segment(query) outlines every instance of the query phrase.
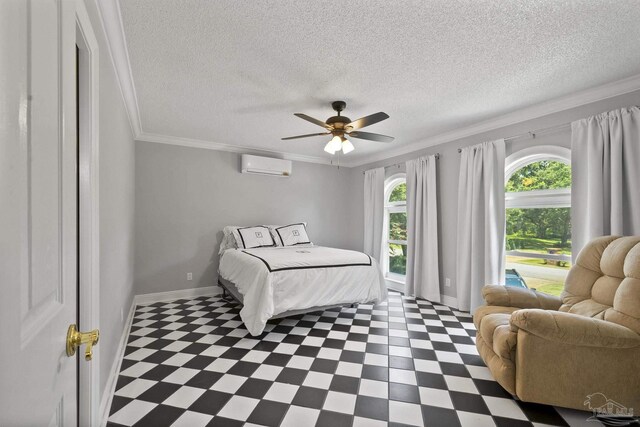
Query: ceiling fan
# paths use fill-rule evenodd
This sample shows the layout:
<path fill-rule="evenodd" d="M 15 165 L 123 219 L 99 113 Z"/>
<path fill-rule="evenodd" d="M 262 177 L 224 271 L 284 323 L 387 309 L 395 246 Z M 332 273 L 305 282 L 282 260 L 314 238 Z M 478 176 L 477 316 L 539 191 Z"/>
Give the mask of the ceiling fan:
<path fill-rule="evenodd" d="M 387 136 L 373 133 L 358 131 L 362 128 L 380 122 L 390 117 L 385 112 L 379 112 L 359 119 L 354 121 L 345 116 L 341 116 L 341 112 L 346 108 L 346 102 L 342 101 L 335 101 L 331 103 L 332 107 L 338 114 L 329 118 L 325 122 L 301 113 L 295 113 L 294 115 L 305 120 L 325 128 L 326 132 L 320 133 L 308 134 L 282 138 L 282 140 L 289 140 L 316 136 L 329 135 L 333 135 L 333 137 L 325 146 L 324 151 L 333 155 L 337 152 L 341 151 L 346 154 L 356 149 L 351 142 L 345 137 L 348 136 L 355 138 L 387 143 L 393 141 L 394 137 Z"/>

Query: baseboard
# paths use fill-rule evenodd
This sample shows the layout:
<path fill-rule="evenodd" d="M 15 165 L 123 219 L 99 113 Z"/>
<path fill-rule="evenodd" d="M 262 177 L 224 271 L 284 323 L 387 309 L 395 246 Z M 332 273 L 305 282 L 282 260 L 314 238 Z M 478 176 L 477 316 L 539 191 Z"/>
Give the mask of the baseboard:
<path fill-rule="evenodd" d="M 133 298 L 136 305 L 144 305 L 153 303 L 170 301 L 178 299 L 184 299 L 205 296 L 213 296 L 222 293 L 222 289 L 218 286 L 211 286 L 207 287 L 193 288 L 163 292 L 143 294 L 137 295 Z"/>
<path fill-rule="evenodd" d="M 456 309 L 458 308 L 458 303 L 456 297 L 449 296 L 442 294 L 440 296 L 441 300 L 440 304 Z M 396 291 L 402 293 L 404 296 L 404 284 L 395 281 L 385 280 L 387 288 L 390 290 Z"/>
<path fill-rule="evenodd" d="M 404 286 L 393 285 L 389 285 L 387 281 L 387 289 L 390 290 L 398 292 L 402 294 L 404 294 Z"/>
<path fill-rule="evenodd" d="M 448 306 L 448 307 L 457 309 L 458 308 L 458 304 L 457 299 L 456 297 L 449 296 L 441 294 L 441 304 Z"/>
<path fill-rule="evenodd" d="M 217 286 L 206 287 L 155 293 L 135 295 L 132 302 L 122 333 L 118 347 L 101 400 L 100 409 L 100 426 L 105 427 L 109 416 L 109 412 L 115 391 L 115 389 L 123 358 L 130 329 L 133 321 L 135 310 L 137 305 L 142 305 L 185 298 L 192 298 L 202 296 L 213 296 L 221 293 L 221 288 Z"/>
<path fill-rule="evenodd" d="M 192 288 L 188 289 L 164 292 L 144 294 L 134 296 L 122 333 L 119 344 L 111 370 L 101 399 L 100 412 L 101 427 L 105 427 L 109 416 L 109 411 L 115 391 L 117 380 L 124 354 L 128 335 L 132 324 L 136 306 L 141 305 L 178 299 L 217 295 L 221 293 L 221 288 L 218 286 L 208 286 L 210 287 Z M 458 307 L 457 298 L 445 295 L 441 295 L 441 304 L 454 308 Z"/>
<path fill-rule="evenodd" d="M 122 333 L 118 347 L 101 400 L 100 409 L 100 426 L 105 427 L 109 416 L 109 412 L 114 394 L 118 376 L 126 347 L 127 340 L 134 316 L 136 304 L 134 299 L 132 302 Z"/>

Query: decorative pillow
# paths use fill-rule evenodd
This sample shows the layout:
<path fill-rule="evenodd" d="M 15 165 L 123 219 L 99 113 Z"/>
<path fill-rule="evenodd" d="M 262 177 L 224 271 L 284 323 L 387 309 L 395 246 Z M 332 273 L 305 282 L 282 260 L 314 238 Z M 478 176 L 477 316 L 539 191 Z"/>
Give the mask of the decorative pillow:
<path fill-rule="evenodd" d="M 230 249 L 244 248 L 242 241 L 239 234 L 237 230 L 241 228 L 247 228 L 243 226 L 225 226 L 223 229 L 223 234 L 224 236 L 220 246 L 219 255 L 221 255 L 225 250 Z M 278 225 L 262 225 L 263 227 L 267 227 L 269 230 L 276 246 L 282 246 L 279 238 L 275 230 L 276 228 L 281 227 Z"/>
<path fill-rule="evenodd" d="M 271 247 L 275 246 L 274 240 L 268 228 L 264 226 L 255 226 L 249 227 L 239 228 L 234 231 L 234 235 L 236 238 L 236 242 L 239 248 L 244 248 Z"/>
<path fill-rule="evenodd" d="M 291 246 L 301 244 L 309 244 L 311 243 L 308 236 L 305 223 L 298 223 L 280 227 L 275 229 L 281 241 L 283 246 Z"/>
<path fill-rule="evenodd" d="M 280 239 L 277 234 L 276 229 L 282 226 L 279 225 L 263 225 L 268 228 L 271 234 L 275 244 L 275 246 L 282 246 Z"/>

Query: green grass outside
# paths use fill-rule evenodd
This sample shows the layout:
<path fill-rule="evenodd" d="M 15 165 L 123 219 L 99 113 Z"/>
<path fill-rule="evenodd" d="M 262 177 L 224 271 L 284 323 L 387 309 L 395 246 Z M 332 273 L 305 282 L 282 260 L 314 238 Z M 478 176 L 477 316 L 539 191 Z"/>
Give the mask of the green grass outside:
<path fill-rule="evenodd" d="M 549 283 L 551 284 L 547 284 L 537 287 L 536 290 L 540 292 L 552 295 L 559 296 L 560 296 L 565 286 L 561 283 Z"/>
<path fill-rule="evenodd" d="M 564 287 L 564 283 L 551 280 L 532 277 L 529 277 L 523 274 L 522 276 L 529 288 L 533 288 L 541 292 L 559 296 Z M 507 256 L 507 263 L 528 265 L 560 269 L 563 270 L 568 270 L 571 266 L 564 267 L 560 267 L 548 264 L 543 264 L 543 260 L 528 258 L 511 256 Z"/>
<path fill-rule="evenodd" d="M 523 275 L 523 278 L 530 289 L 534 289 L 540 292 L 552 295 L 559 296 L 564 288 L 564 284 L 550 280 L 528 277 Z"/>
<path fill-rule="evenodd" d="M 525 250 L 529 252 L 542 253 L 547 253 L 547 248 L 558 248 L 560 243 L 559 241 L 551 239 L 540 239 L 529 237 L 511 236 L 506 237 L 508 241 L 517 241 L 518 250 Z M 523 277 L 529 288 L 534 288 L 538 291 L 552 295 L 560 296 L 564 287 L 563 283 L 542 279 L 523 276 Z M 406 271 L 406 257 L 403 253 L 400 245 L 390 245 L 390 271 L 395 273 L 404 275 Z M 566 270 L 570 269 L 570 264 L 564 267 L 548 264 L 544 264 L 544 260 L 540 259 L 507 256 L 508 262 Z M 568 247 L 561 250 L 559 253 L 569 255 L 571 254 L 569 241 Z M 507 244 L 507 250 L 513 250 Z"/>
<path fill-rule="evenodd" d="M 571 243 L 569 240 L 563 248 L 560 241 L 556 239 L 543 239 L 527 236 L 521 236 L 513 234 L 507 236 L 507 250 L 519 250 L 540 253 L 547 253 L 549 248 L 560 248 L 559 254 L 571 255 Z"/>
<path fill-rule="evenodd" d="M 569 270 L 571 266 L 569 262 L 564 266 L 560 266 L 553 264 L 549 263 L 545 263 L 542 259 L 529 258 L 515 257 L 508 257 L 506 259 L 513 258 L 512 262 L 518 264 L 546 267 L 549 268 L 554 268 L 564 270 Z"/>

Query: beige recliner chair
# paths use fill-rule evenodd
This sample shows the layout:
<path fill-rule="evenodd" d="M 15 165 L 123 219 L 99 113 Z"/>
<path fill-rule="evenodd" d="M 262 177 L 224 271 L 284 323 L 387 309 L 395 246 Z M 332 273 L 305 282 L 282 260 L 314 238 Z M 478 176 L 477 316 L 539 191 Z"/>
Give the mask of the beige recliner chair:
<path fill-rule="evenodd" d="M 615 403 L 640 412 L 640 237 L 622 237 L 608 236 L 594 239 L 580 253 L 574 266 L 569 271 L 561 298 L 526 289 L 491 285 L 485 286 L 482 291 L 486 304 L 477 309 L 474 315 L 474 322 L 477 329 L 476 345 L 482 358 L 496 379 L 507 391 L 521 400 L 584 410 L 588 410 L 589 396 L 599 392 Z"/>

